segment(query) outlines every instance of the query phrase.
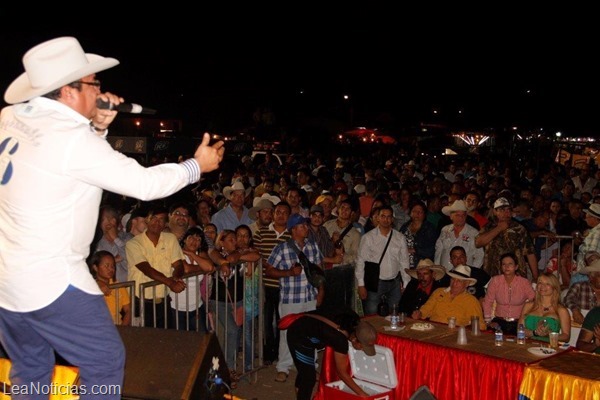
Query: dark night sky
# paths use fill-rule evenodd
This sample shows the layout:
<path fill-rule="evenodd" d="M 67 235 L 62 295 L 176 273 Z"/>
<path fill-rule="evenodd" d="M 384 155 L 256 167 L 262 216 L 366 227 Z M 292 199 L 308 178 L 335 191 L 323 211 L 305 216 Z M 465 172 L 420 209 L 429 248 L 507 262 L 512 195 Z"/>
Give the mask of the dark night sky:
<path fill-rule="evenodd" d="M 350 20 L 333 23 L 287 22 L 264 24 L 260 21 L 206 25 L 199 22 L 197 28 L 145 24 L 147 28 L 118 27 L 112 31 L 70 28 L 33 28 L 26 32 L 0 28 L 0 47 L 3 61 L 0 65 L 0 86 L 3 90 L 22 71 L 21 58 L 25 51 L 41 41 L 63 35 L 77 36 L 86 51 L 117 58 L 122 64 L 101 74 L 103 89 L 118 93 L 130 101 L 158 109 L 161 117 L 177 117 L 219 130 L 233 130 L 249 124 L 255 105 L 272 107 L 281 122 L 309 116 L 345 118 L 349 105 L 341 100 L 344 92 L 351 96 L 353 124 L 399 126 L 420 121 L 447 122 L 466 128 L 520 124 L 575 133 L 594 133 L 600 126 L 597 115 L 600 64 L 596 61 L 597 39 L 582 30 L 565 29 L 550 23 L 529 25 L 515 21 L 454 23 L 422 20 L 408 26 L 405 17 L 394 21 L 371 20 L 367 23 Z M 433 108 L 440 110 L 437 116 L 432 115 Z"/>

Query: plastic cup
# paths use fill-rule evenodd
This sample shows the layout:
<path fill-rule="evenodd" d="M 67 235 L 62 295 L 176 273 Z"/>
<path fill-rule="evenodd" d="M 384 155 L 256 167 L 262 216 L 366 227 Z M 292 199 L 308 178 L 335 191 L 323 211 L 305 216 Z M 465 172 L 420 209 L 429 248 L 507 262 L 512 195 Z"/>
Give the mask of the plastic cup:
<path fill-rule="evenodd" d="M 460 326 L 458 329 L 457 342 L 457 344 L 461 345 L 465 345 L 467 344 L 467 340 L 466 329 L 464 326 Z"/>
<path fill-rule="evenodd" d="M 554 349 L 557 349 L 559 345 L 559 339 L 558 341 L 559 335 L 559 333 L 557 332 L 550 332 L 549 335 L 549 339 L 550 347 Z"/>
<path fill-rule="evenodd" d="M 456 317 L 449 317 L 448 320 L 448 328 L 453 329 L 456 327 Z"/>

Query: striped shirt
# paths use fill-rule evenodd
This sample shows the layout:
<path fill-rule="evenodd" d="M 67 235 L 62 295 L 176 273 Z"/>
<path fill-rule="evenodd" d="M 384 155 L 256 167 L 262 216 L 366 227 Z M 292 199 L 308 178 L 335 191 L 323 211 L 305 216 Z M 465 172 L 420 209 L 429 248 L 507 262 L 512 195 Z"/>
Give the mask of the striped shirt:
<path fill-rule="evenodd" d="M 265 261 L 267 261 L 273 250 L 277 245 L 291 238 L 290 234 L 286 229 L 281 233 L 277 232 L 273 227 L 273 222 L 267 227 L 261 227 L 253 236 L 254 247 L 259 251 L 261 258 Z M 279 288 L 279 279 L 269 277 L 263 274 L 263 282 L 266 287 L 270 287 Z"/>

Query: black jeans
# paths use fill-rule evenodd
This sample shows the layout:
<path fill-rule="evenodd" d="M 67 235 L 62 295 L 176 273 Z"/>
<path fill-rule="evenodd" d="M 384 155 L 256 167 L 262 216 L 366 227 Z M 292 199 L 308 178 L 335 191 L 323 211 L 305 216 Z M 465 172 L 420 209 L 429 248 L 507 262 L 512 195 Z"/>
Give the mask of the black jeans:
<path fill-rule="evenodd" d="M 152 300 L 144 300 L 144 327 L 150 327 L 165 328 L 165 326 L 170 329 L 174 328 L 173 320 L 171 316 L 170 306 L 170 298 L 165 296 L 160 303 L 154 304 Z M 135 298 L 134 314 L 137 318 L 140 314 L 139 306 L 140 302 L 140 298 L 136 297 Z M 156 324 L 153 322 L 156 317 Z M 165 313 L 167 319 L 165 321 Z"/>
<path fill-rule="evenodd" d="M 297 371 L 295 382 L 295 386 L 298 390 L 296 400 L 310 400 L 316 381 L 315 348 L 312 344 L 308 346 L 305 330 L 302 321 L 299 320 L 292 324 L 287 331 L 287 343 Z"/>
<path fill-rule="evenodd" d="M 506 321 L 506 320 L 502 318 L 496 317 L 491 321 L 499 324 L 504 334 L 513 335 L 517 335 L 518 320 L 512 321 Z"/>
<path fill-rule="evenodd" d="M 269 362 L 273 362 L 278 358 L 279 336 L 279 331 L 277 327 L 277 324 L 280 318 L 278 309 L 280 297 L 280 288 L 268 287 L 265 286 L 264 294 L 265 298 L 264 311 L 265 337 L 265 344 L 263 354 L 264 361 Z"/>

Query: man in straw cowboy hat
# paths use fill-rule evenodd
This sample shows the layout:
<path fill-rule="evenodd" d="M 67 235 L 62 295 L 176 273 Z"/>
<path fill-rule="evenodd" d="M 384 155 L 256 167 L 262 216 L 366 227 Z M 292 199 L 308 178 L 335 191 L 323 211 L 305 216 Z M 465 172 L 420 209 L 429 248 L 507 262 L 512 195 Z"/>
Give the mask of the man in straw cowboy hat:
<path fill-rule="evenodd" d="M 587 208 L 582 211 L 585 213 L 585 221 L 590 228 L 578 250 L 577 265 L 579 271 L 583 269 L 586 265 L 585 264 L 584 255 L 590 251 L 600 251 L 600 204 L 593 203 Z"/>
<path fill-rule="evenodd" d="M 456 317 L 456 326 L 466 326 L 470 324 L 470 318 L 478 315 L 482 331 L 486 329 L 486 324 L 484 320 L 481 306 L 479 301 L 474 296 L 467 292 L 467 287 L 476 284 L 476 279 L 471 276 L 471 268 L 465 265 L 460 265 L 447 273 L 451 278 L 450 286 L 446 288 L 440 288 L 434 291 L 426 302 L 420 309 L 412 313 L 412 318 L 417 319 L 429 319 L 434 322 L 447 323 L 450 317 Z"/>
<path fill-rule="evenodd" d="M 405 268 L 406 273 L 412 278 L 404 290 L 399 307 L 399 311 L 409 314 L 423 306 L 433 292 L 442 286 L 440 281 L 446 273 L 445 268 L 440 265 L 436 265 L 429 259 L 421 259 L 414 269 Z"/>
<path fill-rule="evenodd" d="M 0 114 L 0 280 L 0 340 L 12 362 L 10 380 L 13 385 L 49 385 L 55 363 L 54 351 L 79 368 L 81 384 L 116 388 L 115 392 L 101 395 L 103 399 L 119 399 L 124 370 L 124 347 L 97 284 L 92 277 L 85 262 L 94 233 L 103 189 L 144 200 L 163 198 L 200 179 L 200 174 L 217 169 L 225 151 L 222 142 L 209 146 L 210 135 L 205 135 L 193 158 L 178 164 L 165 164 L 145 169 L 135 161 L 112 149 L 106 139 L 107 129 L 118 113 L 113 110 L 96 108 L 98 98 L 117 106 L 125 100 L 112 93 L 101 91 L 97 73 L 118 65 L 118 60 L 84 52 L 78 40 L 72 37 L 60 37 L 34 46 L 23 57 L 24 73 L 12 82 L 3 98 L 9 105 Z"/>

